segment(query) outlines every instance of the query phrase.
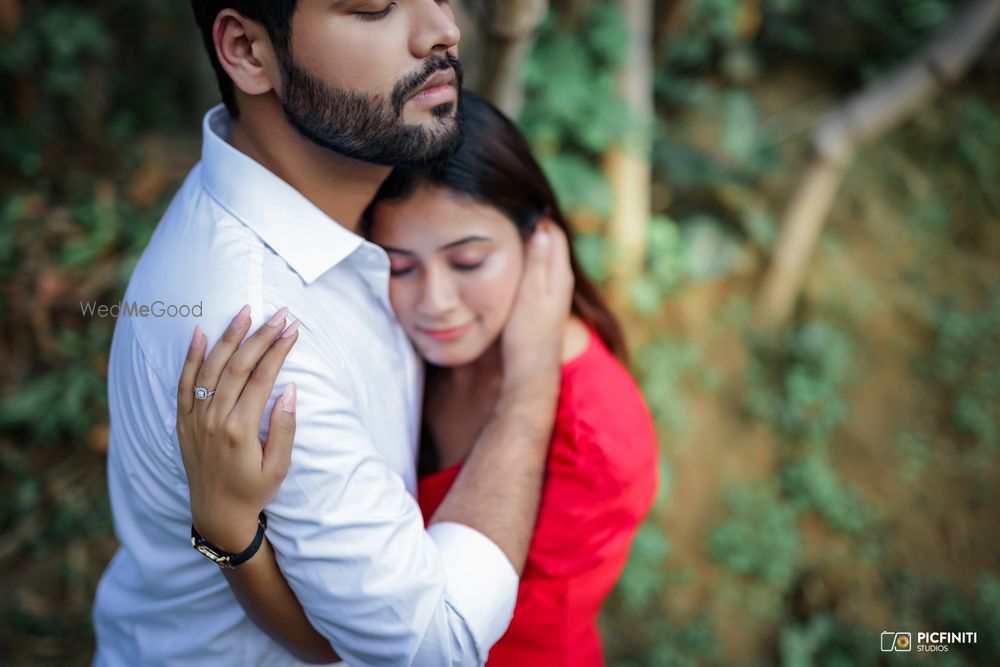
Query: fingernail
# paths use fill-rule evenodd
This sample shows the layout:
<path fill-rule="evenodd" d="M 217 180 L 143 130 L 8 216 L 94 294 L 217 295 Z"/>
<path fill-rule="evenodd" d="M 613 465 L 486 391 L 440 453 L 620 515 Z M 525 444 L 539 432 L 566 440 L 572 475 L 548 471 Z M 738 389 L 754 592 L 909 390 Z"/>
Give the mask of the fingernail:
<path fill-rule="evenodd" d="M 267 321 L 267 326 L 271 327 L 275 327 L 284 319 L 288 312 L 288 307 L 282 307 Z"/>
<path fill-rule="evenodd" d="M 536 236 L 537 243 L 544 245 L 549 243 L 550 237 L 547 228 L 543 227 L 539 227 Z"/>
<path fill-rule="evenodd" d="M 297 394 L 295 383 L 289 383 L 284 390 L 281 399 L 281 410 L 288 413 L 295 413 L 296 398 Z"/>
<path fill-rule="evenodd" d="M 281 338 L 287 338 L 292 336 L 298 328 L 300 320 L 296 320 L 290 325 L 289 325 L 281 335 Z"/>
<path fill-rule="evenodd" d="M 231 326 L 234 328 L 239 328 L 248 324 L 251 307 L 247 303 L 239 312 L 232 321 Z"/>
<path fill-rule="evenodd" d="M 191 344 L 192 347 L 195 348 L 199 346 L 202 332 L 200 325 L 196 325 L 193 336 Z"/>

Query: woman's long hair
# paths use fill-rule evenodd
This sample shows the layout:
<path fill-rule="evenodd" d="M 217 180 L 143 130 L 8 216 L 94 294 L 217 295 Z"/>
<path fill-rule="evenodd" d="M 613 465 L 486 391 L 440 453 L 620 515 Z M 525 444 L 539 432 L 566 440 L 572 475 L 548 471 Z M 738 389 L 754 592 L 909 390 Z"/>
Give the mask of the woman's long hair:
<path fill-rule="evenodd" d="M 548 180 L 532 154 L 527 142 L 513 123 L 490 103 L 470 92 L 463 92 L 459 108 L 459 120 L 463 129 L 463 142 L 454 154 L 431 168 L 420 170 L 395 170 L 381 187 L 363 219 L 368 233 L 373 207 L 383 200 L 406 199 L 422 184 L 441 187 L 498 209 L 514 223 L 523 238 L 528 238 L 542 219 L 546 217 L 563 230 L 569 239 L 570 260 L 574 281 L 572 312 L 592 326 L 605 345 L 623 362 L 627 361 L 627 350 L 621 326 L 596 288 L 580 267 L 573 249 L 573 234 Z"/>

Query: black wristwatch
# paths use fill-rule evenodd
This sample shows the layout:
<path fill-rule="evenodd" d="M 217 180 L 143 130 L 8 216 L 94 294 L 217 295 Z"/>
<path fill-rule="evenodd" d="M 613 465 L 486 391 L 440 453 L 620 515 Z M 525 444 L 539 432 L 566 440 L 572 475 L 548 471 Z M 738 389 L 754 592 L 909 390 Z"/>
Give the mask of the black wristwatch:
<path fill-rule="evenodd" d="M 265 514 L 262 510 L 258 518 L 258 530 L 251 544 L 242 552 L 235 554 L 224 551 L 203 539 L 192 523 L 191 540 L 193 548 L 223 568 L 232 569 L 247 561 L 257 552 L 263 541 L 265 530 L 267 526 L 267 522 Z"/>

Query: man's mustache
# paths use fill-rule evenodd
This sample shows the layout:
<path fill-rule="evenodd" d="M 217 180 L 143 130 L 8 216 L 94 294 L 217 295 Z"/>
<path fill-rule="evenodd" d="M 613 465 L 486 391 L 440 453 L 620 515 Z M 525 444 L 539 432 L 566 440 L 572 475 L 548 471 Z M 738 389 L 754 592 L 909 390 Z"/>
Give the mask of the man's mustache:
<path fill-rule="evenodd" d="M 460 90 L 463 78 L 462 66 L 459 59 L 450 52 L 446 51 L 444 55 L 435 55 L 428 58 L 423 67 L 418 71 L 408 75 L 398 83 L 394 89 L 392 99 L 394 109 L 397 116 L 401 115 L 403 107 L 409 98 L 416 92 L 436 73 L 450 68 L 454 70 L 457 85 Z"/>

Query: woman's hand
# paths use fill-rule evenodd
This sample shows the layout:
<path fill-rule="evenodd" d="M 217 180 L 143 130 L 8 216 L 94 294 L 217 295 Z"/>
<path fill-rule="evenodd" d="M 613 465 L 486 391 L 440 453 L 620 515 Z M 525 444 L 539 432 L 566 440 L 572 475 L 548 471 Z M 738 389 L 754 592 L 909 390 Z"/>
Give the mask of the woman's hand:
<path fill-rule="evenodd" d="M 176 428 L 189 484 L 192 515 L 195 526 L 206 540 L 224 550 L 236 553 L 245 549 L 255 537 L 259 513 L 275 494 L 288 469 L 295 427 L 296 387 L 290 383 L 271 409 L 270 436 L 266 443 L 259 440 L 259 424 L 278 373 L 297 336 L 298 321 L 284 329 L 287 308 L 281 309 L 241 345 L 251 325 L 249 306 L 245 305 L 205 359 L 207 338 L 197 326 L 178 384 Z M 196 386 L 216 391 L 203 401 L 195 398 Z"/>

